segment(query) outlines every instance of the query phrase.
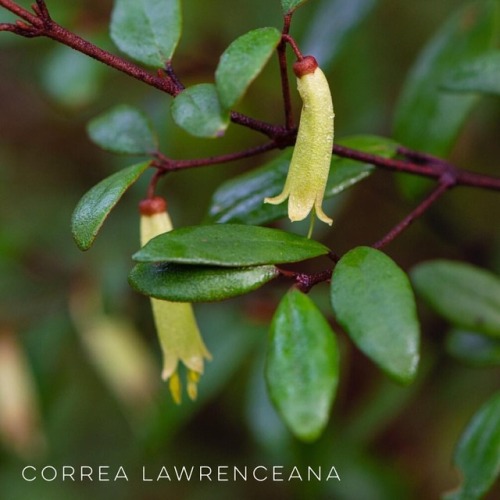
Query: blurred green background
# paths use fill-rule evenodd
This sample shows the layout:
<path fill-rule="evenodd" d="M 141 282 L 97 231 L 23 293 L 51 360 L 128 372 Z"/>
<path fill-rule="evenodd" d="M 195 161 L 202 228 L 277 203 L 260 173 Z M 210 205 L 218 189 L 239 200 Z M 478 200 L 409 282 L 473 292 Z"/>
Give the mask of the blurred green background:
<path fill-rule="evenodd" d="M 268 323 L 287 283 L 273 285 L 238 299 L 195 307 L 203 335 L 214 358 L 201 381 L 198 402 L 175 407 L 160 377 L 160 356 L 147 299 L 134 293 L 126 283 L 132 254 L 138 247 L 138 201 L 144 197 L 147 175 L 129 191 L 111 215 L 92 250 L 81 254 L 72 240 L 68 223 L 77 200 L 94 184 L 131 161 L 102 152 L 86 138 L 86 122 L 116 104 L 129 103 L 147 112 L 161 134 L 162 151 L 174 158 L 192 158 L 234 151 L 260 143 L 262 136 L 232 125 L 222 140 L 195 139 L 174 125 L 169 114 L 170 97 L 45 39 L 27 40 L 0 32 L 0 349 L 17 369 L 27 397 L 15 422 L 0 419 L 0 498 L 11 499 L 121 498 L 126 499 L 297 498 L 353 499 L 433 498 L 457 485 L 459 477 L 451 465 L 453 447 L 468 419 L 499 385 L 499 368 L 469 366 L 447 354 L 445 343 L 448 326 L 422 305 L 423 352 L 419 381 L 407 389 L 389 382 L 341 333 L 342 378 L 328 431 L 314 445 L 299 444 L 282 425 L 267 399 L 262 373 Z M 364 133 L 391 136 L 394 107 L 407 73 L 422 47 L 450 13 L 467 2 L 456 0 L 406 2 L 398 0 L 312 1 L 298 10 L 291 31 L 305 52 L 316 54 L 331 83 L 336 111 L 336 137 Z M 459 188 L 445 197 L 386 250 L 405 269 L 429 257 L 460 259 L 500 272 L 499 193 Z M 184 2 L 184 32 L 173 65 L 184 84 L 211 82 L 219 55 L 234 38 L 255 27 L 282 25 L 279 1 L 189 0 Z M 336 202 L 334 231 L 319 233 L 339 255 L 356 245 L 374 243 L 416 204 L 400 195 L 393 175 L 379 171 Z M 336 468 L 342 481 L 141 482 L 142 466 L 154 477 L 163 465 L 286 466 Z M 161 184 L 159 191 L 167 197 L 175 226 L 200 223 L 215 188 L 224 180 L 262 163 L 269 155 L 232 164 L 177 173 Z M 499 175 L 500 99 L 486 96 L 476 105 L 450 156 L 462 168 Z M 56 21 L 115 53 L 107 32 L 112 1 L 47 1 Z M 121 464 L 128 473 L 129 482 L 22 481 L 21 470 L 25 466 L 108 465 L 111 478 Z M 277 62 L 272 61 L 237 110 L 276 124 L 283 120 Z M 127 331 L 127 339 L 140 345 L 119 369 L 125 378 L 111 381 L 98 354 L 118 357 L 116 331 Z M 323 311 L 329 311 L 327 287 L 320 284 L 311 294 Z M 347 34 L 341 28 L 360 12 L 366 12 Z M 108 337 L 110 345 L 99 347 L 99 331 Z M 0 22 L 12 17 L 0 9 Z M 332 12 L 332 4 L 338 5 L 338 19 Z M 294 92 L 296 117 L 300 104 Z"/>

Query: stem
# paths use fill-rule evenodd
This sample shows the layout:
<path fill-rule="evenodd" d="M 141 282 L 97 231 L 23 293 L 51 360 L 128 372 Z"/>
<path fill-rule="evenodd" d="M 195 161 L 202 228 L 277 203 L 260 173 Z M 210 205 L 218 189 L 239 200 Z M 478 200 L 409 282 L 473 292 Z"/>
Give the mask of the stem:
<path fill-rule="evenodd" d="M 282 40 L 288 43 L 291 47 L 295 54 L 298 61 L 301 61 L 304 57 L 293 37 L 287 34 L 283 34 L 282 36 Z"/>
<path fill-rule="evenodd" d="M 282 32 L 282 38 L 278 47 L 278 55 L 279 61 L 282 92 L 286 127 L 288 129 L 293 129 L 294 125 L 293 115 L 291 101 L 290 86 L 288 76 L 288 68 L 286 54 L 286 41 L 283 37 L 289 33 L 292 14 L 287 14 L 284 18 L 284 24 Z"/>
<path fill-rule="evenodd" d="M 429 194 L 416 208 L 394 227 L 381 239 L 372 245 L 373 248 L 379 249 L 387 245 L 392 241 L 426 211 L 449 189 L 455 185 L 453 181 L 443 178 L 442 182 L 440 182 L 436 189 Z"/>
<path fill-rule="evenodd" d="M 149 85 L 159 89 L 173 96 L 177 95 L 181 90 L 169 76 L 165 77 L 154 75 L 134 64 L 102 49 L 64 28 L 52 20 L 44 2 L 39 0 L 34 8 L 37 15 L 32 14 L 10 0 L 0 0 L 0 5 L 27 21 L 30 25 L 19 22 L 15 24 L 0 24 L 0 29 L 4 31 L 11 31 L 19 35 L 28 37 L 41 36 L 47 37 L 74 49 L 90 57 Z"/>
<path fill-rule="evenodd" d="M 258 155 L 276 148 L 276 143 L 273 141 L 267 143 L 234 153 L 230 153 L 222 155 L 196 159 L 186 160 L 172 160 L 160 154 L 156 154 L 157 158 L 153 163 L 153 166 L 159 169 L 162 173 L 184 169 L 227 163 L 233 161 Z"/>
<path fill-rule="evenodd" d="M 285 270 L 278 268 L 277 269 L 280 275 L 286 278 L 291 279 L 295 281 L 295 285 L 300 291 L 304 293 L 308 293 L 316 284 L 330 280 L 332 275 L 332 269 L 327 269 L 323 271 L 316 273 L 309 274 L 307 273 L 299 273 L 292 271 Z"/>

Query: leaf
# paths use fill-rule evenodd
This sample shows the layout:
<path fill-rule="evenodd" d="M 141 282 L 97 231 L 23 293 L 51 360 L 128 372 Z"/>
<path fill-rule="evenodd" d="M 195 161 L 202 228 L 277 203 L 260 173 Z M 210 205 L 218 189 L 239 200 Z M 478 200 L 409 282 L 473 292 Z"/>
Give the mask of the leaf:
<path fill-rule="evenodd" d="M 92 245 L 102 225 L 110 212 L 125 192 L 140 176 L 149 166 L 150 161 L 131 166 L 113 174 L 100 182 L 88 191 L 81 199 L 77 205 L 73 213 L 71 222 L 73 238 L 81 250 L 88 250 Z"/>
<path fill-rule="evenodd" d="M 455 451 L 454 460 L 455 465 L 461 470 L 464 478 L 460 490 L 447 495 L 446 500 L 465 500 L 482 498 L 494 483 L 500 472 L 500 393 L 497 393 L 476 413 L 462 435 Z"/>
<path fill-rule="evenodd" d="M 233 267 L 296 262 L 308 259 L 329 253 L 329 249 L 325 246 L 318 242 L 301 236 L 276 229 L 254 226 L 230 224 L 217 224 L 213 225 L 184 227 L 162 234 L 152 239 L 133 256 L 134 260 L 141 262 L 170 262 L 182 264 L 205 265 L 211 265 Z"/>
<path fill-rule="evenodd" d="M 187 265 L 178 265 L 167 263 L 139 263 L 134 267 L 129 276 L 129 283 L 135 290 L 149 296 L 170 301 L 191 302 L 206 302 L 222 300 L 244 294 L 254 290 L 278 276 L 278 270 L 273 266 L 262 266 L 242 268 L 229 268 Z"/>
<path fill-rule="evenodd" d="M 215 72 L 215 79 L 218 95 L 223 108 L 230 109 L 237 103 L 244 94 L 249 86 L 262 70 L 277 46 L 281 38 L 281 34 L 276 28 L 267 27 L 253 30 L 241 36 L 231 43 L 221 56 Z"/>
<path fill-rule="evenodd" d="M 286 216 L 288 211 L 287 204 L 273 205 L 264 203 L 264 198 L 274 196 L 281 192 L 286 178 L 291 157 L 293 150 L 287 150 L 279 156 L 263 166 L 223 183 L 216 191 L 212 198 L 207 220 L 211 222 L 225 223 L 229 222 L 260 225 Z M 373 169 L 371 165 L 362 163 L 344 158 L 333 156 L 328 180 L 324 198 L 328 199 L 340 193 L 370 175 Z M 342 145 L 386 157 L 394 156 L 398 145 L 389 139 L 373 136 L 353 136 L 339 141 Z"/>
<path fill-rule="evenodd" d="M 339 354 L 335 336 L 327 321 L 309 297 L 296 289 L 292 289 L 283 298 L 272 320 L 265 374 L 269 392 L 271 399 L 282 418 L 295 436 L 305 441 L 312 441 L 318 438 L 327 424 L 339 380 Z"/>
<path fill-rule="evenodd" d="M 219 137 L 223 135 L 229 123 L 229 113 L 222 110 L 214 84 L 199 84 L 186 89 L 173 100 L 171 108 L 173 118 L 177 124 L 192 135 L 199 137 Z"/>
<path fill-rule="evenodd" d="M 442 87 L 446 90 L 458 92 L 476 92 L 488 94 L 500 94 L 500 51 L 492 51 L 463 62 L 457 66 L 450 69 L 445 75 L 442 81 Z"/>
<path fill-rule="evenodd" d="M 120 50 L 136 60 L 148 66 L 163 68 L 172 57 L 180 37 L 182 26 L 182 21 L 180 0 L 115 0 L 115 5 L 112 13 L 110 31 L 112 40 Z"/>
<path fill-rule="evenodd" d="M 357 247 L 345 254 L 335 267 L 332 278 L 331 293 L 332 304 L 338 321 L 346 331 L 355 344 L 390 376 L 399 382 L 407 384 L 415 378 L 419 359 L 419 324 L 417 319 L 415 302 L 408 277 L 386 254 L 369 247 Z"/>
<path fill-rule="evenodd" d="M 436 312 L 455 325 L 467 329 L 485 334 L 500 337 L 500 279 L 492 273 L 465 263 L 442 260 L 436 260 L 418 265 L 411 272 L 412 281 L 416 290 Z"/>
<path fill-rule="evenodd" d="M 443 77 L 456 66 L 469 59 L 480 55 L 490 49 L 495 18 L 494 11 L 494 2 L 474 2 L 451 17 L 426 46 L 409 74 L 397 106 L 394 127 L 394 134 L 397 140 L 414 149 L 425 150 L 434 154 L 443 156 L 448 153 L 462 125 L 476 101 L 476 96 L 460 95 L 443 91 L 441 84 Z"/>
<path fill-rule="evenodd" d="M 140 110 L 128 105 L 119 105 L 89 122 L 87 129 L 89 135 L 92 141 L 102 148 L 109 151 L 117 153 L 133 155 L 146 155 L 154 153 L 157 149 L 157 140 L 153 129 L 148 119 Z"/>
<path fill-rule="evenodd" d="M 289 14 L 293 12 L 294 11 L 308 0 L 281 0 L 282 9 L 284 13 L 285 14 Z"/>
<path fill-rule="evenodd" d="M 470 365 L 479 367 L 494 366 L 500 365 L 500 339 L 488 337 L 477 333 L 468 331 L 455 329 L 447 336 L 446 343 L 446 350 L 448 354 L 461 361 Z"/>

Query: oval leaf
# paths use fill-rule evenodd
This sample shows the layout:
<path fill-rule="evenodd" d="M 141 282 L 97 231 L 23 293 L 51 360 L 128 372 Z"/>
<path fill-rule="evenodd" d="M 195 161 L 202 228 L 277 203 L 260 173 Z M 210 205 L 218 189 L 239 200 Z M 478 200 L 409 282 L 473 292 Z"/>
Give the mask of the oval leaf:
<path fill-rule="evenodd" d="M 473 366 L 483 367 L 488 366 L 500 366 L 500 339 L 488 337 L 477 333 L 463 330 L 453 330 L 448 336 L 446 340 L 446 349 L 448 353 L 455 358 L 463 362 Z"/>
<path fill-rule="evenodd" d="M 102 225 L 112 209 L 116 204 L 125 192 L 140 176 L 149 166 L 150 162 L 145 162 L 124 169 L 103 180 L 88 191 L 81 199 L 77 205 L 73 213 L 71 223 L 73 237 L 81 250 L 86 250 L 91 247 Z"/>
<path fill-rule="evenodd" d="M 182 24 L 180 0 L 115 0 L 115 5 L 112 13 L 111 24 L 111 38 L 120 50 L 136 60 L 148 66 L 163 68 L 172 57 L 180 37 Z"/>
<path fill-rule="evenodd" d="M 459 131 L 476 100 L 475 96 L 444 92 L 441 87 L 442 78 L 452 69 L 464 61 L 481 54 L 490 49 L 495 19 L 495 2 L 478 2 L 470 5 L 456 13 L 438 32 L 424 49 L 410 73 L 406 82 L 396 110 L 394 130 L 396 138 L 408 147 L 425 150 L 431 153 L 444 156 L 448 153 Z"/>
<path fill-rule="evenodd" d="M 192 135 L 199 137 L 219 137 L 223 135 L 229 123 L 229 112 L 222 111 L 217 92 L 213 84 L 200 84 L 186 89 L 180 94 L 175 99 L 172 103 L 171 110 L 174 121 L 181 127 Z"/>
<path fill-rule="evenodd" d="M 283 298 L 272 320 L 265 373 L 270 397 L 282 418 L 295 436 L 305 441 L 312 441 L 319 437 L 327 423 L 338 384 L 339 372 L 339 354 L 335 336 L 327 321 L 309 297 L 296 289 L 292 289 Z"/>
<path fill-rule="evenodd" d="M 255 226 L 228 224 L 217 224 L 213 225 L 184 227 L 160 235 L 152 239 L 133 256 L 134 260 L 141 262 L 171 262 L 185 264 L 227 266 L 233 267 L 296 262 L 308 259 L 329 253 L 329 249 L 320 243 L 301 236 L 280 230 Z"/>
<path fill-rule="evenodd" d="M 459 491 L 453 492 L 445 497 L 448 500 L 465 500 L 482 498 L 495 481 L 500 472 L 500 393 L 497 393 L 475 414 L 461 437 L 455 452 L 454 463 L 463 473 L 463 482 Z"/>
<path fill-rule="evenodd" d="M 417 265 L 410 274 L 416 290 L 435 311 L 452 323 L 463 328 L 494 336 L 500 336 L 500 279 L 488 271 L 460 262 L 441 260 L 437 260 Z"/>
<path fill-rule="evenodd" d="M 416 313 L 415 301 L 407 275 L 385 254 L 375 249 L 367 247 L 357 247 L 343 256 L 335 267 L 332 278 L 331 293 L 332 304 L 338 320 L 355 344 L 390 376 L 401 383 L 410 383 L 416 375 L 419 356 L 419 325 Z"/>
<path fill-rule="evenodd" d="M 444 89 L 453 91 L 464 92 L 477 92 L 489 94 L 500 94 L 500 51 L 488 52 L 470 60 L 466 61 L 450 70 L 443 79 L 442 85 Z"/>
<path fill-rule="evenodd" d="M 90 121 L 87 128 L 88 133 L 91 140 L 103 149 L 116 153 L 136 155 L 145 155 L 154 153 L 157 148 L 157 140 L 153 129 L 148 119 L 140 110 L 128 105 L 119 105 L 104 114 L 97 117 Z"/>
<path fill-rule="evenodd" d="M 281 3 L 284 14 L 289 14 L 293 12 L 294 11 L 308 0 L 281 0 Z"/>
<path fill-rule="evenodd" d="M 155 298 L 172 301 L 189 302 L 206 302 L 222 300 L 244 294 L 254 290 L 278 276 L 278 270 L 273 266 L 262 266 L 246 268 L 229 268 L 198 266 L 186 266 L 162 263 L 140 263 L 135 266 L 129 276 L 129 283 L 136 291 Z"/>
<path fill-rule="evenodd" d="M 292 153 L 291 148 L 265 165 L 228 181 L 222 184 L 213 195 L 207 219 L 212 222 L 224 223 L 228 222 L 260 225 L 287 216 L 288 210 L 287 203 L 276 205 L 263 203 L 264 198 L 276 196 L 282 190 L 287 174 Z M 324 198 L 328 199 L 342 192 L 370 175 L 373 170 L 373 166 L 333 155 Z M 386 157 L 392 157 L 396 155 L 397 144 L 385 138 L 373 136 L 355 136 L 341 139 L 338 144 Z"/>
<path fill-rule="evenodd" d="M 215 74 L 216 87 L 222 106 L 226 109 L 232 108 L 244 94 L 249 86 L 262 70 L 280 41 L 282 35 L 276 28 L 268 27 L 253 30 L 241 36 L 231 43 L 221 56 Z"/>

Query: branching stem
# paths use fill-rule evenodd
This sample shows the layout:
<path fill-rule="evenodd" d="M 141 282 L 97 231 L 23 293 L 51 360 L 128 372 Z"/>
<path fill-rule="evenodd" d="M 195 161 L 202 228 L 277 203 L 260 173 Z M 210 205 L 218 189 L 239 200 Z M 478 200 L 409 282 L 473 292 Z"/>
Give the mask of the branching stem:
<path fill-rule="evenodd" d="M 383 169 L 417 175 L 437 180 L 438 186 L 417 207 L 378 241 L 373 244 L 373 248 L 382 248 L 392 241 L 414 221 L 426 211 L 448 190 L 456 186 L 465 186 L 500 191 L 500 178 L 459 169 L 445 160 L 401 146 L 396 151 L 401 158 L 388 158 L 334 144 L 332 153 L 338 156 L 373 165 Z M 39 0 L 32 6 L 33 12 L 28 11 L 12 0 L 0 0 L 0 6 L 21 18 L 14 23 L 0 23 L 0 31 L 5 31 L 29 38 L 45 36 L 63 44 L 174 97 L 183 91 L 184 87 L 168 61 L 164 69 L 153 74 L 131 62 L 102 49 L 66 29 L 53 21 L 44 0 Z M 187 160 L 173 160 L 157 152 L 151 166 L 158 168 L 150 183 L 147 196 L 153 197 L 159 179 L 168 172 L 184 169 L 225 163 L 254 156 L 275 149 L 282 149 L 295 143 L 297 130 L 294 124 L 291 101 L 285 45 L 289 44 L 299 60 L 304 58 L 293 37 L 289 35 L 291 20 L 291 14 L 285 16 L 281 40 L 277 49 L 279 62 L 285 119 L 285 125 L 277 125 L 261 121 L 233 111 L 230 116 L 232 122 L 263 134 L 271 141 L 239 152 L 210 157 Z M 328 269 L 319 273 L 309 274 L 279 270 L 283 276 L 293 279 L 300 290 L 307 292 L 316 284 L 331 279 L 332 270 Z M 331 257 L 335 264 L 340 258 L 332 252 Z"/>

